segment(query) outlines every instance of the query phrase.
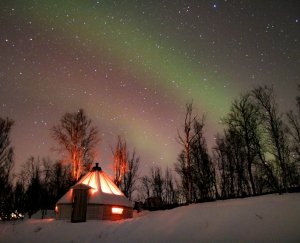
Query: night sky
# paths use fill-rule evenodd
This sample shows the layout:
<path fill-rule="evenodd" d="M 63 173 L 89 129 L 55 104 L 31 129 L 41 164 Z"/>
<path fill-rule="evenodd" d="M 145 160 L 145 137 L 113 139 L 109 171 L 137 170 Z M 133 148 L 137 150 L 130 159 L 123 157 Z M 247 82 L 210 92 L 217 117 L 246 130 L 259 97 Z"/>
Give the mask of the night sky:
<path fill-rule="evenodd" d="M 151 165 L 172 166 L 181 148 L 176 141 L 177 129 L 183 128 L 185 104 L 193 100 L 196 114 L 206 114 L 206 133 L 209 145 L 213 146 L 215 133 L 223 131 L 219 119 L 228 112 L 231 102 L 242 93 L 258 85 L 273 85 L 277 95 L 277 99 L 283 111 L 294 108 L 295 98 L 298 93 L 297 86 L 300 74 L 300 1 L 249 1 L 106 1 L 27 1 L 1 0 L 0 8 L 0 117 L 11 117 L 15 122 L 12 132 L 12 142 L 15 149 L 16 170 L 30 155 L 57 158 L 57 154 L 50 150 L 55 144 L 50 134 L 50 128 L 58 123 L 63 114 L 83 108 L 100 131 L 101 139 L 96 160 L 100 161 L 105 170 L 109 170 L 112 159 L 110 145 L 114 145 L 118 135 L 124 136 L 131 150 L 135 147 L 137 153 L 141 158 L 143 172 Z"/>

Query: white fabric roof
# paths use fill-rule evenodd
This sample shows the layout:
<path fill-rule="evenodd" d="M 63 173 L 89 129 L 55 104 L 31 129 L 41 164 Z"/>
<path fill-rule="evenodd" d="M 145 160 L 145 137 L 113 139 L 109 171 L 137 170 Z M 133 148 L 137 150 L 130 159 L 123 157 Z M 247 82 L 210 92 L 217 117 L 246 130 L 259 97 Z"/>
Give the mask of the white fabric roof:
<path fill-rule="evenodd" d="M 120 206 L 132 207 L 131 201 L 127 198 L 125 196 L 120 190 L 102 170 L 94 170 L 90 172 L 86 175 L 79 181 L 72 187 L 74 187 L 80 184 L 87 185 L 93 188 L 89 190 L 89 195 L 88 204 L 102 204 Z M 63 197 L 58 200 L 57 204 L 67 204 L 72 203 L 72 196 L 73 188 L 71 188 Z"/>

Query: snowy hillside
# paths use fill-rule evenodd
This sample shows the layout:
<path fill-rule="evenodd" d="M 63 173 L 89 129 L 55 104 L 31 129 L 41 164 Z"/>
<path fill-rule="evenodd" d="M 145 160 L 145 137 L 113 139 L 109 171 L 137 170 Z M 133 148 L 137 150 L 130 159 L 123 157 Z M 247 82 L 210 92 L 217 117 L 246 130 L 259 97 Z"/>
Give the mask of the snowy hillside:
<path fill-rule="evenodd" d="M 83 223 L 72 224 L 68 221 L 60 221 L 52 219 L 32 219 L 21 222 L 0 223 L 0 242 L 75 242 L 201 242 L 238 242 L 300 242 L 300 193 L 295 194 L 275 195 L 262 196 L 253 198 L 229 200 L 198 204 L 178 208 L 171 210 L 151 212 L 144 212 L 135 215 L 133 219 L 113 222 L 109 221 L 90 221 Z"/>

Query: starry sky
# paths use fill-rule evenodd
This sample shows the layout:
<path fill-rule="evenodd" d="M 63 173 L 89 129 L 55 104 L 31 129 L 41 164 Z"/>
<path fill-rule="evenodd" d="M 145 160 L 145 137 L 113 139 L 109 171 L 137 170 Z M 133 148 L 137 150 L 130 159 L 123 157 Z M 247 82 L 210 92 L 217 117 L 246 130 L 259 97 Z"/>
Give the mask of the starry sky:
<path fill-rule="evenodd" d="M 124 136 L 130 149 L 135 148 L 141 159 L 141 168 L 144 172 L 151 165 L 170 166 L 176 161 L 180 148 L 176 140 L 178 130 L 183 126 L 186 103 L 193 101 L 195 114 L 206 114 L 206 133 L 209 146 L 213 146 L 215 133 L 223 131 L 219 119 L 228 112 L 231 102 L 242 93 L 258 85 L 273 85 L 277 95 L 277 99 L 283 111 L 293 108 L 298 90 L 300 68 L 300 1 L 295 0 L 237 1 L 230 0 L 208 1 L 116 1 L 84 0 L 45 1 L 1 0 L 0 5 L 0 117 L 11 117 L 15 122 L 12 132 L 12 142 L 15 149 L 16 170 L 30 155 L 54 158 L 59 156 L 50 150 L 56 145 L 51 137 L 50 130 L 66 112 L 76 112 L 80 107 L 86 111 L 87 115 L 100 130 L 101 142 L 98 147 L 97 159 L 106 170 L 111 170 L 112 157 L 110 146 L 115 144 L 118 135 Z"/>

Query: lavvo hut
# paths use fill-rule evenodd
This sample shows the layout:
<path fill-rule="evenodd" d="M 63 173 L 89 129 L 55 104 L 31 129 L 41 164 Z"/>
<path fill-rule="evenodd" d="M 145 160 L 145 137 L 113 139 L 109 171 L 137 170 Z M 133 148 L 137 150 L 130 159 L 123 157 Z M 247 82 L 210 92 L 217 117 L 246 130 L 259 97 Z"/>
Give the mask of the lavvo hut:
<path fill-rule="evenodd" d="M 112 181 L 102 170 L 96 162 L 96 166 L 77 183 L 57 202 L 55 210 L 57 219 L 71 219 L 72 222 L 83 222 L 90 219 L 103 220 L 116 220 L 128 218 L 132 218 L 133 214 L 133 207 L 131 201 L 127 199 L 117 186 Z"/>

